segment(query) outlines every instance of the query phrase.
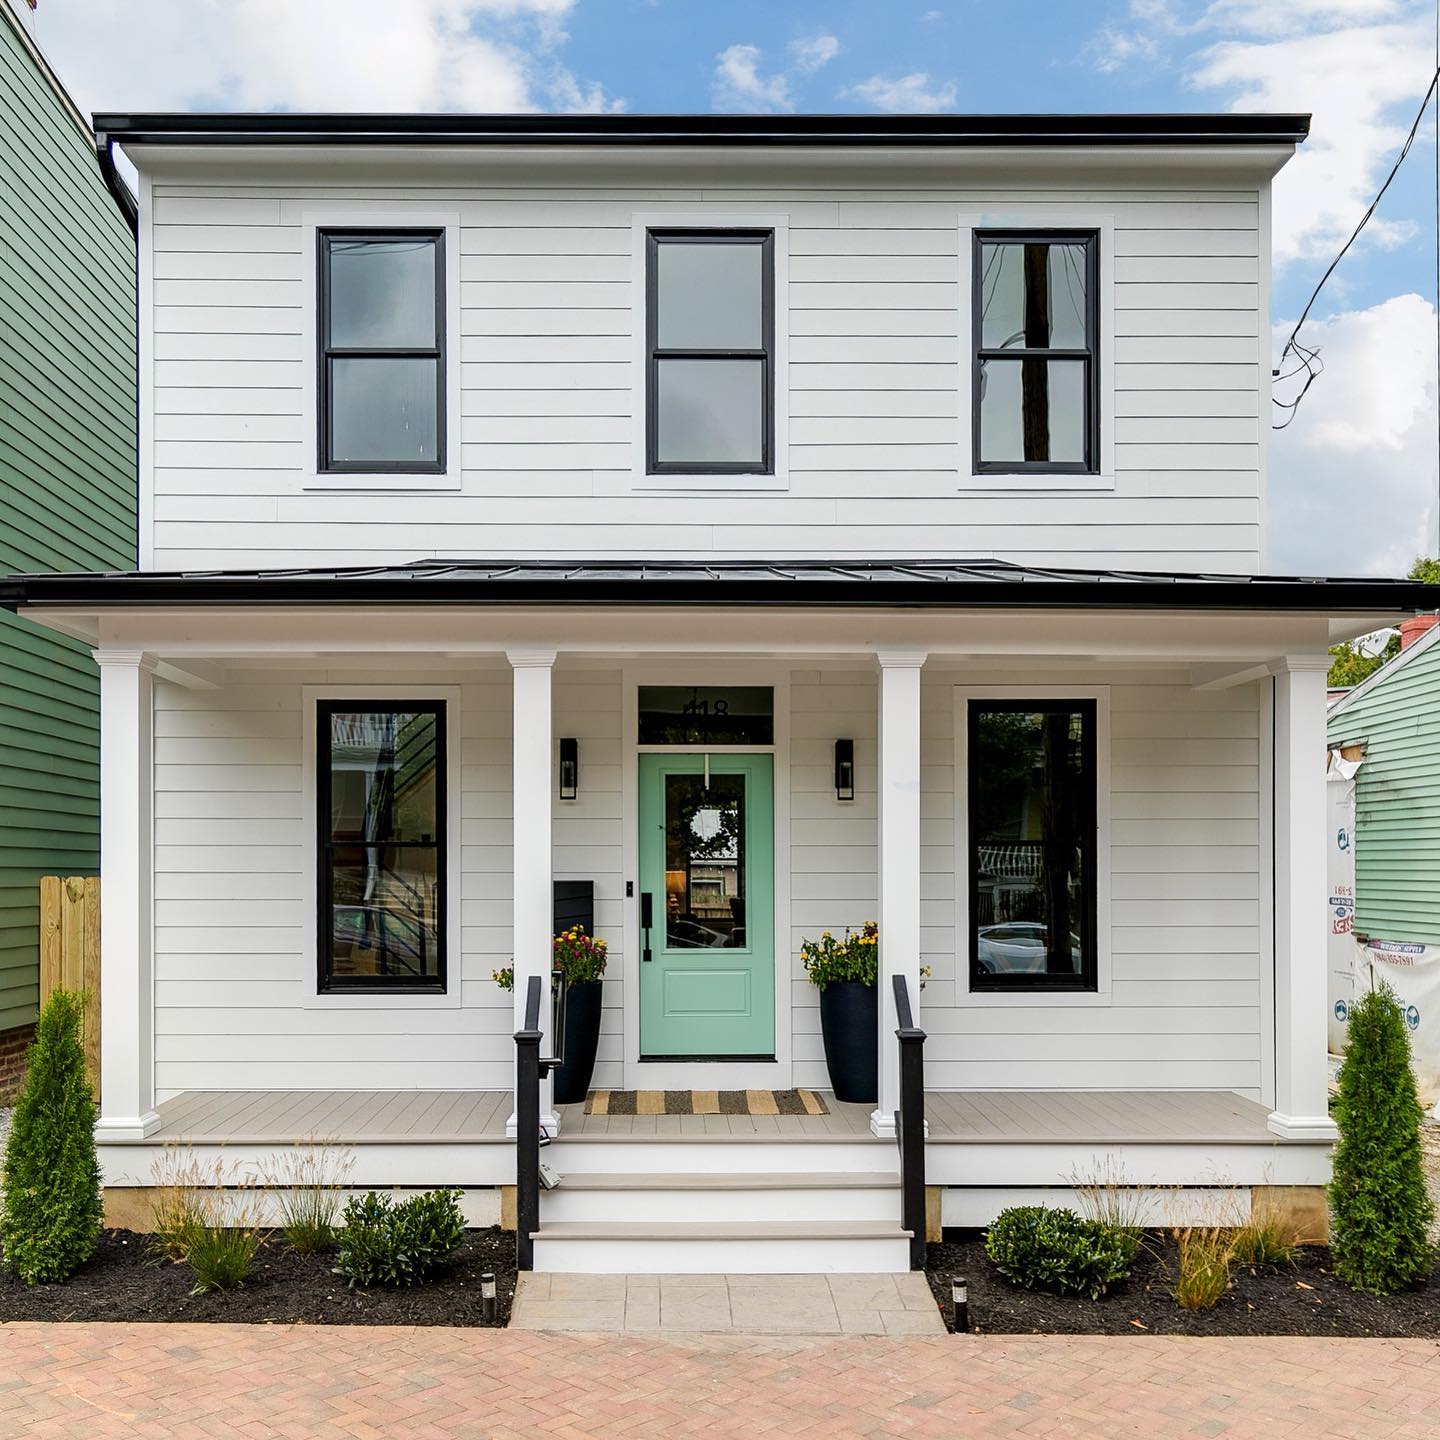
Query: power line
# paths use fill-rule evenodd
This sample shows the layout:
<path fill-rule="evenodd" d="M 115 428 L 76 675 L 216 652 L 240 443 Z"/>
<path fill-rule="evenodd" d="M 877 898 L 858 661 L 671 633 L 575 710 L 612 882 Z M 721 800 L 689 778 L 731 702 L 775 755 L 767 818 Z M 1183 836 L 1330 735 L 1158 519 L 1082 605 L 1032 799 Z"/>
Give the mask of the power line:
<path fill-rule="evenodd" d="M 1323 371 L 1318 350 L 1299 344 L 1298 336 L 1323 288 L 1373 216 L 1412 147 L 1440 80 L 1440 63 L 1437 63 L 1418 111 L 1404 143 L 1389 173 L 1356 227 L 1316 284 L 1282 351 L 1274 373 L 1276 377 L 1285 360 L 1293 353 L 1301 360 L 1300 369 L 1308 373 L 1299 393 L 1290 402 L 1272 400 L 1277 409 L 1286 412 L 1286 418 L 1271 427 L 1280 431 L 1289 425 L 1309 388 Z M 1437 261 L 1437 286 L 1440 286 L 1440 261 Z M 1440 336 L 1437 336 L 1437 357 L 1440 357 Z M 1440 290 L 1436 301 L 1440 304 Z"/>

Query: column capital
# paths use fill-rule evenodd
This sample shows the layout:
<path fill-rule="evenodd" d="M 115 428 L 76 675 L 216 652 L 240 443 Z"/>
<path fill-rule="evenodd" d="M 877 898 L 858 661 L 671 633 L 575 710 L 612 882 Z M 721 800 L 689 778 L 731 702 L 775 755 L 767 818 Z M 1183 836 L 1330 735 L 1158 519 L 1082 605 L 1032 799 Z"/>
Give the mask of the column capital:
<path fill-rule="evenodd" d="M 133 667 L 150 674 L 155 671 L 158 661 L 156 656 L 141 649 L 125 648 L 98 647 L 92 650 L 92 656 L 97 666 Z"/>
<path fill-rule="evenodd" d="M 928 658 L 928 652 L 908 650 L 880 650 L 874 653 L 879 669 L 921 669 Z"/>
<path fill-rule="evenodd" d="M 1276 676 L 1289 673 L 1306 673 L 1323 672 L 1327 673 L 1333 661 L 1327 651 L 1318 653 L 1306 653 L 1282 655 L 1271 660 L 1267 667 L 1269 674 Z"/>
<path fill-rule="evenodd" d="M 508 649 L 505 654 L 513 669 L 522 669 L 553 668 L 558 654 L 555 649 L 536 648 Z"/>

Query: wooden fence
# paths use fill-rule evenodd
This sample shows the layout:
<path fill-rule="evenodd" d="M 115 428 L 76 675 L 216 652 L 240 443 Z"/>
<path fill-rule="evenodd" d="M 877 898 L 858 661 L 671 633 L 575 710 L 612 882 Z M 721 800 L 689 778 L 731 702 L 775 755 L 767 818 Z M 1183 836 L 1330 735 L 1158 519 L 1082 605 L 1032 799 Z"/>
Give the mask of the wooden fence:
<path fill-rule="evenodd" d="M 47 876 L 40 879 L 41 936 L 40 949 L 40 996 L 42 1006 L 53 990 L 60 988 L 85 992 L 88 997 L 83 1024 L 83 1040 L 88 1072 L 98 1095 L 99 1073 L 100 995 L 100 878 Z"/>

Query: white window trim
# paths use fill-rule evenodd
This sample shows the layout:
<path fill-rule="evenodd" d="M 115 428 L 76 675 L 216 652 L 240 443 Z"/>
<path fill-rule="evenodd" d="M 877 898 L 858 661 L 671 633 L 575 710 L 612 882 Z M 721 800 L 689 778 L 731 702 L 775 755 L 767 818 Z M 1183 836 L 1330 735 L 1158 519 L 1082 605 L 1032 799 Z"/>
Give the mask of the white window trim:
<path fill-rule="evenodd" d="M 302 417 L 306 459 L 301 483 L 306 490 L 352 492 L 419 492 L 460 490 L 463 483 L 461 352 L 460 217 L 459 211 L 406 206 L 348 206 L 339 202 L 323 208 L 307 208 L 301 212 L 304 283 L 302 313 L 303 374 Z M 386 229 L 442 229 L 445 294 L 445 471 L 437 473 L 405 474 L 327 474 L 318 469 L 318 232 L 339 227 Z"/>
<path fill-rule="evenodd" d="M 1114 214 L 1079 206 L 1016 204 L 1003 210 L 962 213 L 959 220 L 959 308 L 962 364 L 959 412 L 958 482 L 962 491 L 1071 493 L 1115 489 L 1115 345 Z M 973 380 L 972 316 L 974 303 L 972 255 L 975 231 L 988 229 L 1093 230 L 1099 235 L 1099 387 L 1100 473 L 1055 475 L 974 473 L 971 393 Z"/>
<path fill-rule="evenodd" d="M 788 213 L 716 211 L 659 210 L 632 214 L 631 318 L 632 322 L 632 453 L 630 487 L 633 491 L 679 495 L 713 492 L 786 491 L 789 487 L 788 414 Z M 774 336 L 773 340 L 774 474 L 697 473 L 684 475 L 647 473 L 646 414 L 648 357 L 646 347 L 646 238 L 652 227 L 670 227 L 722 231 L 728 229 L 767 229 L 773 231 Z"/>
<path fill-rule="evenodd" d="M 462 883 L 461 688 L 456 686 L 378 684 L 302 686 L 303 724 L 302 802 L 304 895 L 307 911 L 301 948 L 303 972 L 302 1005 L 306 1009 L 393 1010 L 397 1008 L 458 1009 L 462 1006 L 463 976 L 462 930 Z M 319 876 L 317 794 L 317 703 L 338 700 L 435 700 L 445 702 L 447 806 L 445 894 L 446 992 L 403 992 L 356 994 L 319 990 L 317 921 Z"/>
<path fill-rule="evenodd" d="M 955 686 L 953 720 L 955 740 L 956 1004 L 976 1008 L 1057 1008 L 1107 1006 L 1112 1004 L 1113 969 L 1111 923 L 1111 758 L 1110 687 L 1057 685 Z M 978 991 L 970 990 L 970 950 L 969 879 L 965 871 L 969 853 L 968 705 L 971 700 L 1087 700 L 1095 702 L 1096 856 L 1095 864 L 1097 989 L 1093 992 L 1047 990 L 1042 992 Z"/>

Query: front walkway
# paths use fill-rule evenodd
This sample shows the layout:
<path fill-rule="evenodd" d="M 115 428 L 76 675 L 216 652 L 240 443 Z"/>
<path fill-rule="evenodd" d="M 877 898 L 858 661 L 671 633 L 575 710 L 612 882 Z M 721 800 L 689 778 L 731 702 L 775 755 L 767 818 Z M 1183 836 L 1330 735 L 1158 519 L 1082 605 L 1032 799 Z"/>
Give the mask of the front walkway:
<path fill-rule="evenodd" d="M 1227 1440 L 1432 1437 L 1440 1414 L 1440 1349 L 1431 1341 L 1011 1337 L 806 1340 L 713 1336 L 674 1338 L 375 1328 L 13 1324 L 0 1327 L 0 1435 L 26 1440 L 271 1440 L 445 1440 L 534 1440 L 538 1437 L 707 1436 L 942 1437 L 1223 1437 Z"/>

